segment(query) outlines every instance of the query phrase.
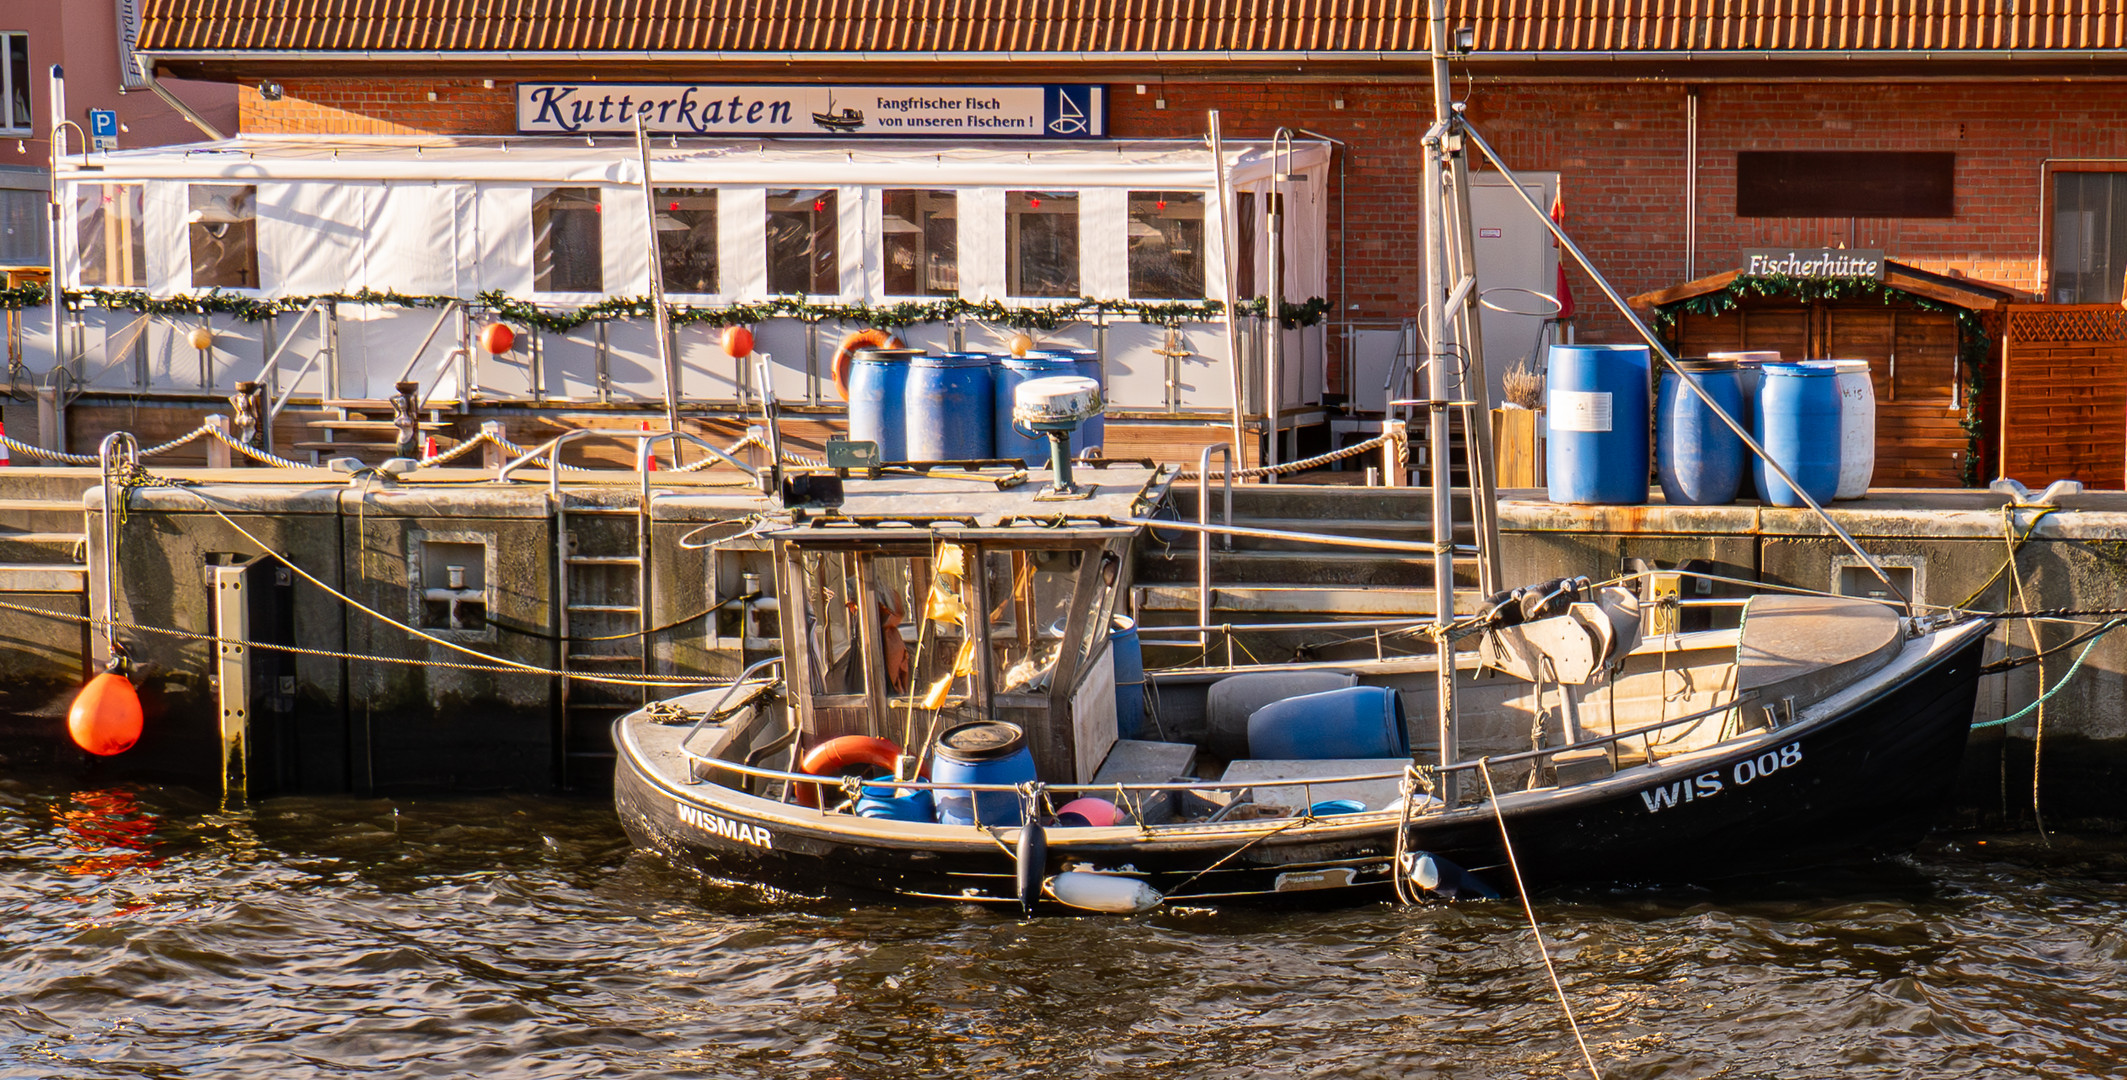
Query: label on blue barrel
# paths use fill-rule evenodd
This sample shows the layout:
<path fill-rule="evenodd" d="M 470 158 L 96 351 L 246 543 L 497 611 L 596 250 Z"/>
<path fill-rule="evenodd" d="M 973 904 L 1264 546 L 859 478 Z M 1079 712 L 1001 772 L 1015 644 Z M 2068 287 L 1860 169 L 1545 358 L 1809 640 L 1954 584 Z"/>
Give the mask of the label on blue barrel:
<path fill-rule="evenodd" d="M 1558 431 L 1593 432 L 1609 432 L 1613 430 L 1612 394 L 1608 392 L 1595 392 L 1554 390 L 1550 397 L 1550 429 Z"/>

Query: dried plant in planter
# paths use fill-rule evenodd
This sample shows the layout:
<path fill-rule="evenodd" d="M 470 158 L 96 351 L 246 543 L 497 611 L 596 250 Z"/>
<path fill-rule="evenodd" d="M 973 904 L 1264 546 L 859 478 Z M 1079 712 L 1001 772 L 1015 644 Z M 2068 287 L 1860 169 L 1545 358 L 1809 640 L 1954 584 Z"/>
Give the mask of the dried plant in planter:
<path fill-rule="evenodd" d="M 1503 374 L 1503 390 L 1506 401 L 1513 406 L 1533 410 L 1542 407 L 1544 381 L 1543 376 L 1530 372 L 1525 357 Z"/>

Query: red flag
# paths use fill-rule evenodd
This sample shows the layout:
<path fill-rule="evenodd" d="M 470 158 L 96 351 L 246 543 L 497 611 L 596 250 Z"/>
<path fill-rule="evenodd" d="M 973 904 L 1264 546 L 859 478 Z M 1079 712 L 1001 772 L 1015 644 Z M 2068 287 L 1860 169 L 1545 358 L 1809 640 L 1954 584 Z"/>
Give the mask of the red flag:
<path fill-rule="evenodd" d="M 1555 318 L 1564 319 L 1573 317 L 1575 313 L 1574 301 L 1566 278 L 1566 261 L 1562 250 L 1557 267 L 1556 294 L 1559 310 Z M 1564 223 L 1564 211 L 1561 191 L 1554 191 L 1554 198 L 1549 214 L 1550 220 L 1562 230 Z M 1554 248 L 1561 247 L 1554 236 L 1552 243 Z"/>

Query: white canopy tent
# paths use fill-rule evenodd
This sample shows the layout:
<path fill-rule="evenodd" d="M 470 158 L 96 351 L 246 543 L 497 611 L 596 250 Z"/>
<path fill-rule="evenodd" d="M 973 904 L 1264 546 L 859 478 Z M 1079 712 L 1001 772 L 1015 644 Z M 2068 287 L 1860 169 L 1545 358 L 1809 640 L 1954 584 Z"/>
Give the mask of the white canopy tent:
<path fill-rule="evenodd" d="M 1221 229 L 1215 165 L 1203 140 L 1009 143 L 797 139 L 724 142 L 652 139 L 653 188 L 714 193 L 694 224 L 645 213 L 635 141 L 625 138 L 250 136 L 217 142 L 86 155 L 62 166 L 64 280 L 72 287 L 137 288 L 156 298 L 217 292 L 275 299 L 371 290 L 468 298 L 487 290 L 556 310 L 649 293 L 650 231 L 698 229 L 715 267 L 713 292 L 666 288 L 673 304 L 710 307 L 802 292 L 812 301 L 875 304 L 940 299 L 939 283 L 960 298 L 1029 307 L 1088 298 L 1158 302 L 1226 299 L 1224 235 L 1246 239 L 1241 280 L 1261 288 L 1269 238 L 1257 223 Z M 285 329 L 208 316 L 217 346 L 202 357 L 185 342 L 198 317 L 152 319 L 141 329 L 130 312 L 86 310 L 61 340 L 62 358 L 95 389 L 214 392 L 251 377 Z M 651 321 L 643 317 L 536 335 L 512 353 L 479 359 L 475 388 L 492 399 L 655 400 L 663 395 Z M 1178 342 L 1162 327 L 1113 316 L 1041 335 L 1045 343 L 1100 348 L 1108 365 L 1113 408 L 1174 414 L 1229 410 L 1232 386 L 1222 328 L 1210 322 L 1183 326 Z M 1236 202 L 1262 208 L 1273 185 L 1286 196 L 1283 297 L 1294 302 L 1327 295 L 1328 144 L 1302 141 L 1274 162 L 1269 143 L 1227 142 L 1225 165 Z M 340 303 L 333 333 L 315 335 L 334 354 L 298 392 L 327 398 L 385 395 L 434 321 L 433 311 Z M 1077 215 L 1069 291 L 1013 296 L 1014 221 L 1029 196 L 1069 206 Z M 887 240 L 914 227 L 884 207 L 889 193 L 950 193 L 951 266 L 929 275 L 921 295 L 891 292 Z M 1141 211 L 1163 192 L 1198 208 L 1198 273 L 1178 296 L 1169 280 L 1152 296 L 1133 296 L 1133 241 L 1159 241 Z M 822 373 L 838 327 L 787 319 L 756 327 L 760 350 L 773 356 L 780 395 L 820 403 Z M 743 376 L 699 325 L 677 332 L 683 400 L 738 401 Z M 772 229 L 798 193 L 811 204 L 816 262 L 803 290 L 771 290 Z M 1289 331 L 1285 404 L 1321 400 L 1322 331 Z M 914 326 L 908 335 L 927 346 L 991 344 L 982 327 Z M 137 221 L 83 216 L 116 190 L 137 186 Z M 422 378 L 465 329 L 440 334 L 417 365 Z M 129 242 L 142 254 L 119 276 L 107 254 Z M 1251 326 L 1243 350 L 1260 353 L 1260 334 Z M 594 214 L 562 226 L 563 208 Z M 1251 387 L 1249 412 L 1261 412 L 1260 386 Z"/>

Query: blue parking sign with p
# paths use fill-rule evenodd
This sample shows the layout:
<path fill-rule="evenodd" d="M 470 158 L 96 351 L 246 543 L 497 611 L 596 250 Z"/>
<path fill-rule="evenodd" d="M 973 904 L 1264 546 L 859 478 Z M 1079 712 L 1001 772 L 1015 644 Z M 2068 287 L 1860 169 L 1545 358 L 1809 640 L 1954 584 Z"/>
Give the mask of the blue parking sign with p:
<path fill-rule="evenodd" d="M 118 119 L 115 110 L 93 109 L 89 111 L 90 135 L 99 138 L 115 138 L 119 134 Z"/>

